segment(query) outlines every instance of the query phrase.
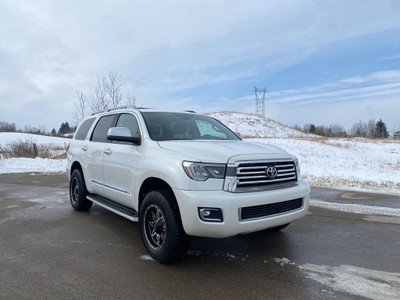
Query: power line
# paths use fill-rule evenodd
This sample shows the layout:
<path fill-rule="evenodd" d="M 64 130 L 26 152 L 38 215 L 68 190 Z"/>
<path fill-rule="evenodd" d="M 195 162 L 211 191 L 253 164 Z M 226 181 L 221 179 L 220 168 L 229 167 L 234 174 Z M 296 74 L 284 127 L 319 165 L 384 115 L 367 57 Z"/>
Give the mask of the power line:
<path fill-rule="evenodd" d="M 261 89 L 259 89 L 254 86 L 255 102 L 255 113 L 260 116 L 265 117 L 265 94 L 270 92 L 265 87 Z"/>

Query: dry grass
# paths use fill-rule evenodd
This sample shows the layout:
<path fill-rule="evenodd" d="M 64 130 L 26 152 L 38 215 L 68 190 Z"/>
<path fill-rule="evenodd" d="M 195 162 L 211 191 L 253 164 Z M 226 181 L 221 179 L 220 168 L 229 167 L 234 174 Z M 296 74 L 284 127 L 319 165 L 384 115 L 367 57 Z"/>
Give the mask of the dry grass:
<path fill-rule="evenodd" d="M 317 142 L 323 144 L 330 145 L 335 147 L 348 149 L 352 146 L 348 144 L 343 144 L 343 142 L 351 142 L 372 143 L 377 144 L 381 143 L 388 144 L 400 144 L 400 140 L 378 139 L 374 139 L 354 137 L 341 138 L 327 137 L 318 136 L 298 137 L 290 137 L 286 138 L 272 137 L 262 137 L 242 136 L 242 138 L 247 139 L 292 139 L 308 141 L 313 142 Z"/>
<path fill-rule="evenodd" d="M 399 171 L 400 171 L 400 159 L 396 162 L 398 163 L 394 165 L 394 170 Z"/>
<path fill-rule="evenodd" d="M 28 140 L 24 141 L 18 141 L 7 143 L 7 147 L 0 147 L 0 159 L 5 159 L 14 157 L 19 158 L 19 157 L 30 158 L 34 158 L 38 157 L 43 158 L 48 158 L 63 159 L 65 152 L 63 147 L 57 146 L 52 147 L 45 145 L 39 145 L 33 142 Z"/>
<path fill-rule="evenodd" d="M 11 151 L 7 149 L 6 149 L 0 145 L 0 159 L 6 159 L 11 157 Z"/>
<path fill-rule="evenodd" d="M 288 137 L 290 138 L 289 139 L 293 139 L 306 141 L 315 142 L 326 145 L 338 148 L 344 149 L 348 149 L 353 148 L 353 146 L 349 144 L 343 143 L 343 139 L 341 139 L 337 138 L 338 142 L 334 142 L 336 138 L 320 137 Z M 265 138 L 255 137 L 249 137 L 245 136 L 241 138 L 243 138 L 264 139 L 266 139 Z M 269 137 L 271 138 L 267 138 L 268 139 L 279 139 L 281 138 Z M 351 139 L 347 139 L 344 141 L 351 141 Z M 284 138 L 287 139 L 288 139 L 288 138 Z M 338 141 L 340 140 L 341 142 Z"/>

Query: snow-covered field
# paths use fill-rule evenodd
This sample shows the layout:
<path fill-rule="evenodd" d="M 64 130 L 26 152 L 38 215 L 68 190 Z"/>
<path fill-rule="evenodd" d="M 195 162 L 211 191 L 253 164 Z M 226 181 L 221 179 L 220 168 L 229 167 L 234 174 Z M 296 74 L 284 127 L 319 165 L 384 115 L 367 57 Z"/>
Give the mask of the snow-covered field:
<path fill-rule="evenodd" d="M 65 152 L 66 146 L 72 139 L 23 133 L 1 132 L 0 135 L 0 174 L 15 173 L 37 172 L 44 173 L 65 172 L 66 164 L 66 159 L 52 159 L 36 157 L 37 158 L 29 158 L 21 157 L 15 158 L 1 159 L 2 157 L 1 151 L 10 151 L 13 143 L 26 143 L 30 144 L 34 143 L 41 149 L 47 149 L 54 157 Z"/>
<path fill-rule="evenodd" d="M 61 173 L 66 171 L 66 159 L 54 159 L 42 158 L 36 157 L 38 158 L 14 158 L 4 159 L 0 160 L 0 174 L 21 173 L 31 173 L 35 172 L 40 173 Z"/>
<path fill-rule="evenodd" d="M 24 133 L 14 132 L 0 132 L 0 145 L 4 146 L 5 147 L 10 143 L 20 141 L 29 141 L 42 145 L 55 146 L 59 146 L 64 147 L 64 145 L 69 143 L 72 139 L 57 137 L 40 135 Z"/>

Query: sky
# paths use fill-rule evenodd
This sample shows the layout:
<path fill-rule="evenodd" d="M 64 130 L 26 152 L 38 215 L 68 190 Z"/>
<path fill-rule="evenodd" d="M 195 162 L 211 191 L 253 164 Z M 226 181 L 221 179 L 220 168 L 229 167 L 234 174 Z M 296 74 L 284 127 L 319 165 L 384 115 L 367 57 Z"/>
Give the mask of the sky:
<path fill-rule="evenodd" d="M 25 125 L 58 129 L 63 122 L 72 120 L 77 91 L 90 95 L 96 86 L 98 76 L 114 70 L 125 79 L 124 92 L 136 95 L 137 105 L 154 108 L 180 110 L 194 110 L 201 113 L 223 111 L 255 112 L 254 86 L 261 88 L 266 87 L 269 92 L 266 96 L 266 117 L 288 125 L 311 123 L 324 125 L 339 124 L 348 129 L 359 120 L 382 119 L 390 130 L 400 130 L 400 1 L 394 0 L 323 0 L 289 0 L 249 1 L 234 0 L 102 1 L 41 1 L 2 0 L 0 4 L 0 121 L 14 123 L 21 128 Z"/>

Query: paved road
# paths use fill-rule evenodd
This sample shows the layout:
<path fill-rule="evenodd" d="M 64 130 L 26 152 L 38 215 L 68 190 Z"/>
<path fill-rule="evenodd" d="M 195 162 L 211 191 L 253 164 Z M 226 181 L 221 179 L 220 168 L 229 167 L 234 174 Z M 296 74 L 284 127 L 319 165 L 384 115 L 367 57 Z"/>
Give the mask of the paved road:
<path fill-rule="evenodd" d="M 171 265 L 162 265 L 149 259 L 142 245 L 137 225 L 96 205 L 88 212 L 82 213 L 74 211 L 69 205 L 66 175 L 36 176 L 20 175 L 0 175 L 0 299 L 68 299 L 127 299 L 185 299 L 250 299 L 358 299 L 357 292 L 346 292 L 325 282 L 330 279 L 350 274 L 355 278 L 362 278 L 352 286 L 355 290 L 370 287 L 386 289 L 389 300 L 400 295 L 400 278 L 394 273 L 400 273 L 400 231 L 399 218 L 393 217 L 374 219 L 363 215 L 335 212 L 313 207 L 305 218 L 292 224 L 281 233 L 261 232 L 224 239 L 193 238 L 190 250 L 183 260 Z M 364 204 L 379 203 L 388 203 L 387 207 L 399 207 L 400 197 L 359 193 L 313 188 L 312 197 L 322 200 Z M 367 280 L 367 287 L 362 285 L 364 276 L 374 277 L 372 286 Z M 374 298 L 378 297 L 371 291 L 369 295 Z"/>

